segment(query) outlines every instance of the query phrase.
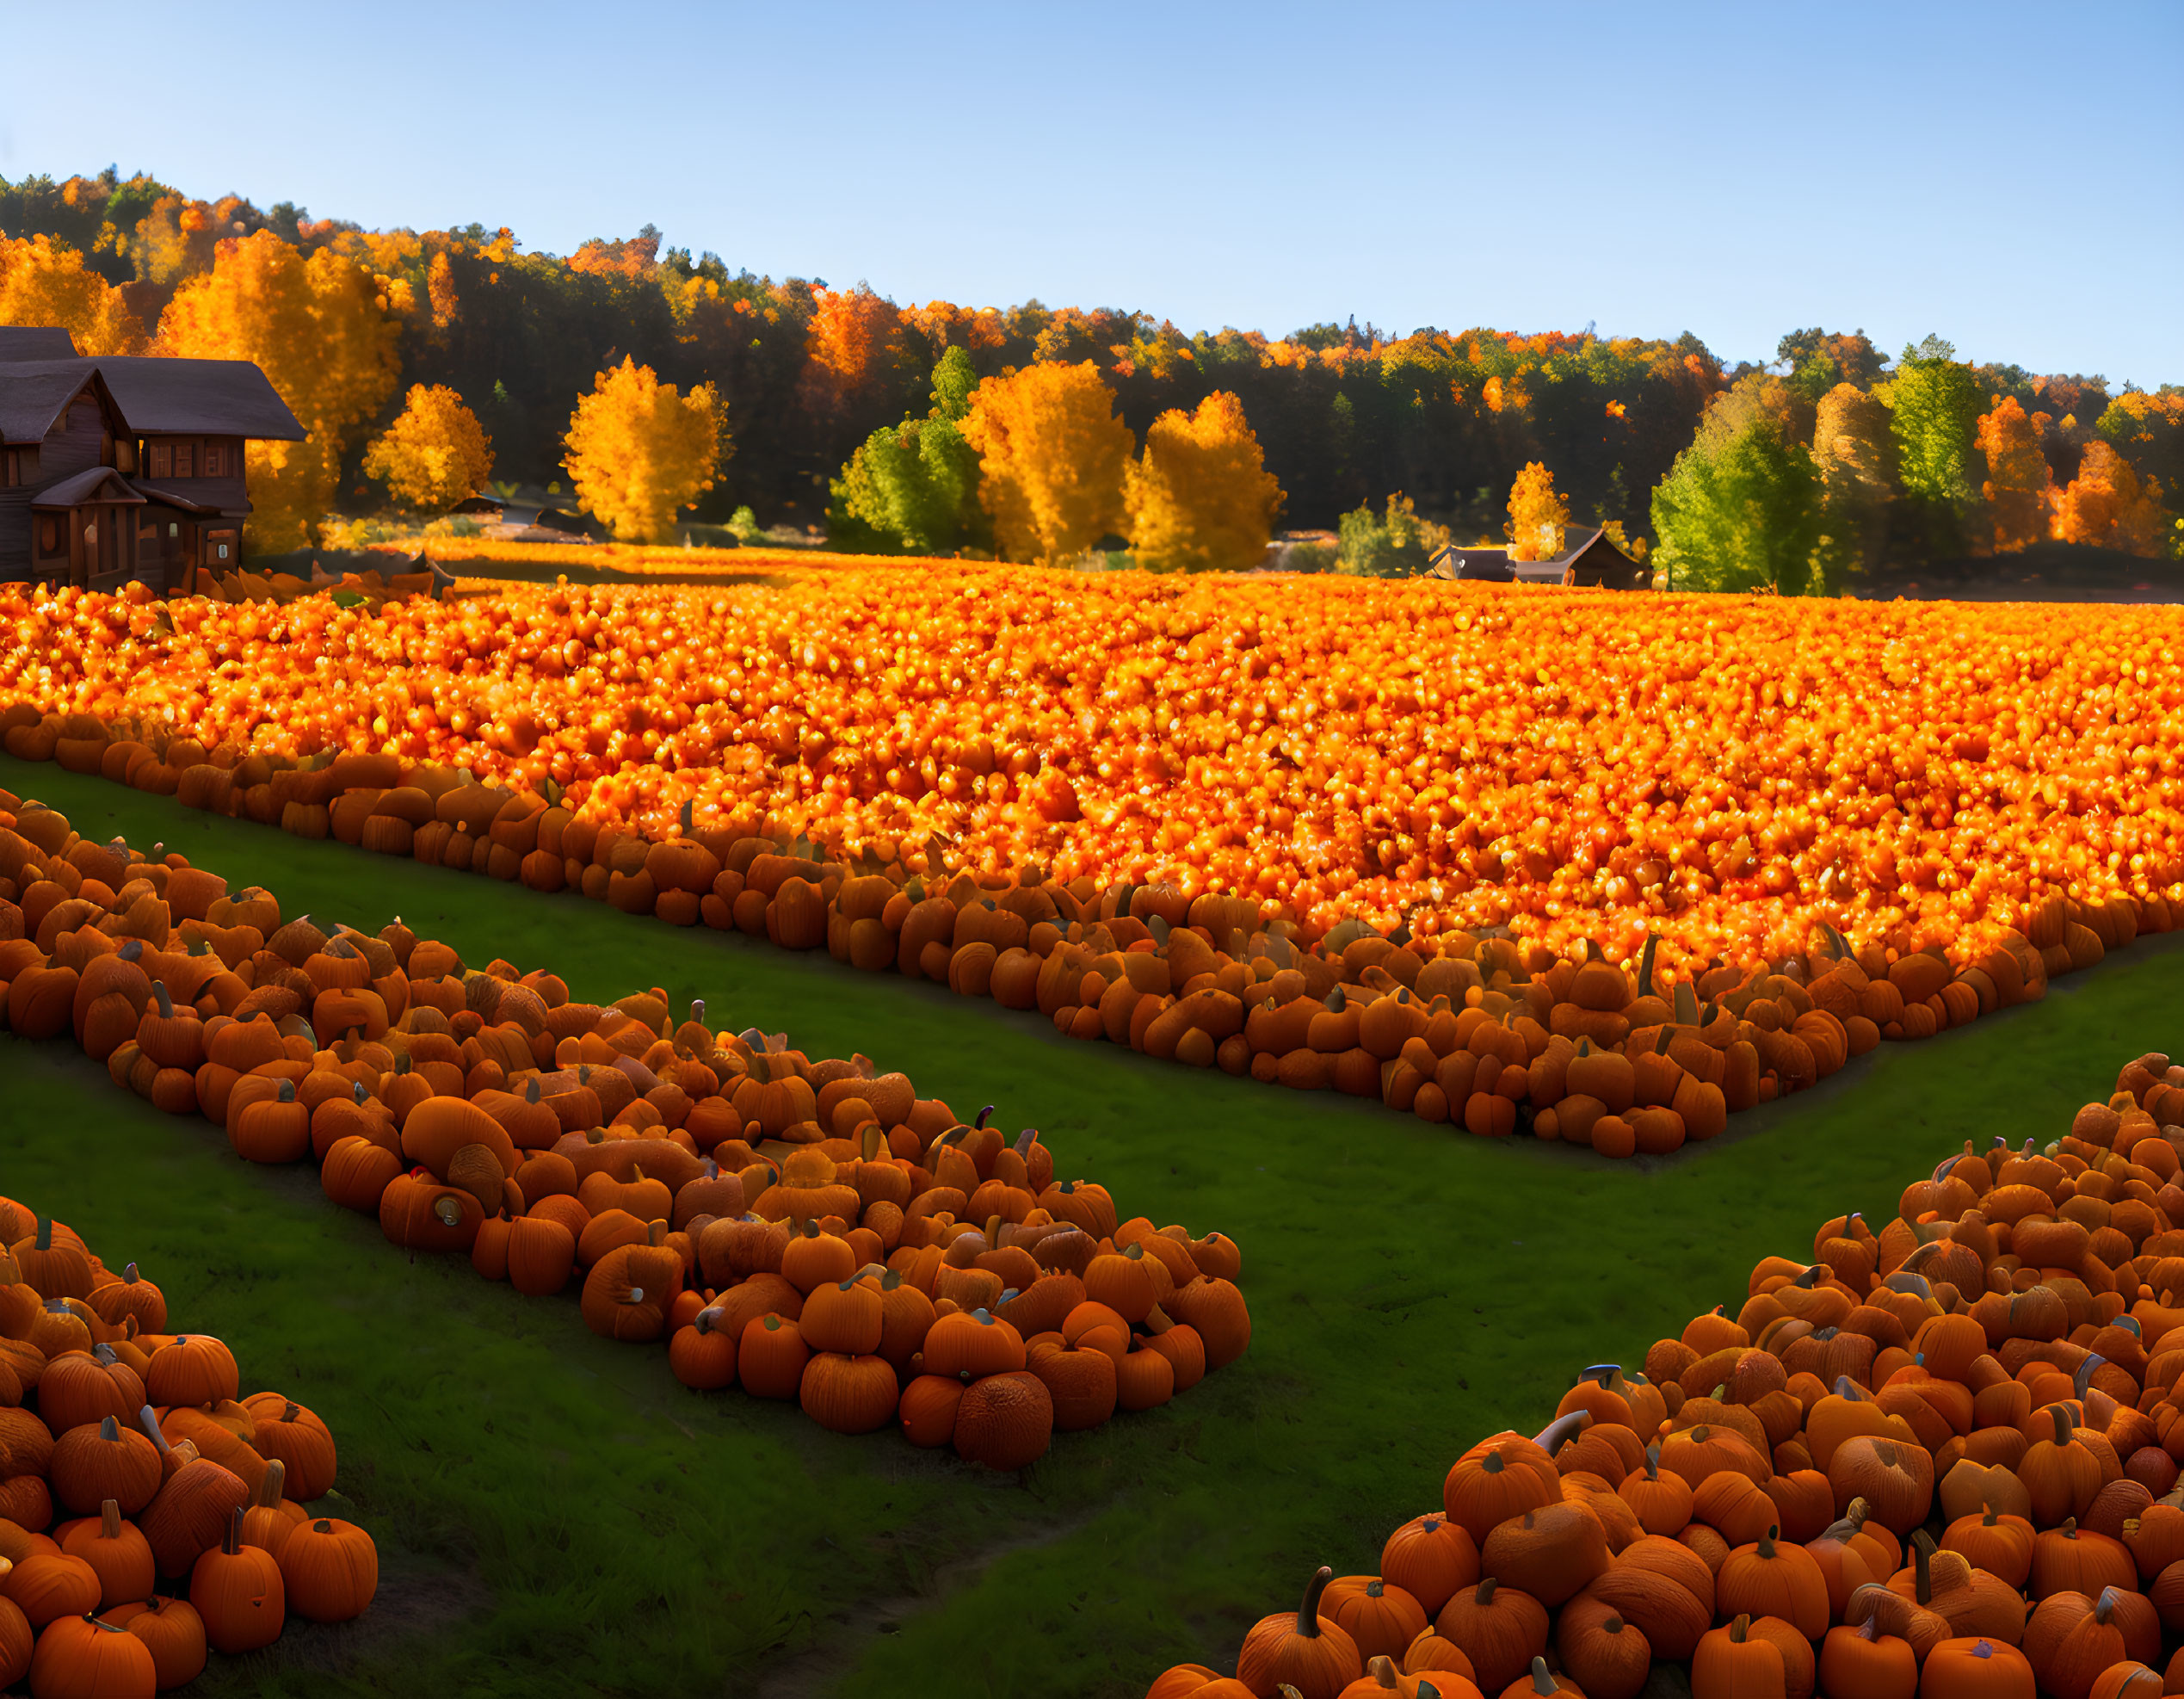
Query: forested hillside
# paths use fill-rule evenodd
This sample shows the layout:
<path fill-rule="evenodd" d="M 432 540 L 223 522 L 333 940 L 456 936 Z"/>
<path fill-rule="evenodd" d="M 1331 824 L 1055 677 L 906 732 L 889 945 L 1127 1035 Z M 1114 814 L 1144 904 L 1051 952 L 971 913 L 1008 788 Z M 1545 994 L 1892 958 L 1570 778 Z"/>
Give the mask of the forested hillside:
<path fill-rule="evenodd" d="M 1137 444 L 1169 412 L 1192 417 L 1210 395 L 1233 395 L 1280 493 L 1269 521 L 1289 528 L 1346 528 L 1345 554 L 1416 564 L 1418 539 L 1502 537 L 1521 473 L 1540 466 L 1570 525 L 1616 520 L 1630 538 L 1663 545 L 1690 581 L 1802 587 L 1890 562 L 1984 553 L 2051 536 L 2158 554 L 2176 535 L 2165 504 L 2184 477 L 2184 393 L 2111 393 L 2104 379 L 1964 364 L 1936 340 L 1892 362 L 1861 333 L 1792 332 L 1768 367 L 1727 367 L 1694 335 L 1670 342 L 1593 334 L 1317 324 L 1281 336 L 1232 329 L 1188 334 L 1147 310 L 893 303 L 864 287 L 737 271 L 714 254 L 663 248 L 657 232 L 588 242 L 565 257 L 526 251 L 510 230 L 373 231 L 230 196 L 210 201 L 110 170 L 98 176 L 1 183 L 0 323 L 68 322 L 85 347 L 253 354 L 312 428 L 316 451 L 252 475 L 288 480 L 287 510 L 305 533 L 326 510 L 363 510 L 386 497 L 366 476 L 365 455 L 416 385 L 452 390 L 489 435 L 496 479 L 560 480 L 572 406 L 626 358 L 688 395 L 710 386 L 723 458 L 695 512 L 716 519 L 748 506 L 762 524 L 825 521 L 852 547 L 914 546 L 916 528 L 889 536 L 886 442 L 949 411 L 934 385 L 943 359 L 967 385 L 1040 365 L 1090 365 Z M 931 547 L 979 542 L 975 459 L 953 500 L 970 516 Z M 283 288 L 305 306 L 281 324 L 238 322 Z M 219 289 L 222 265 L 260 280 L 253 289 Z"/>

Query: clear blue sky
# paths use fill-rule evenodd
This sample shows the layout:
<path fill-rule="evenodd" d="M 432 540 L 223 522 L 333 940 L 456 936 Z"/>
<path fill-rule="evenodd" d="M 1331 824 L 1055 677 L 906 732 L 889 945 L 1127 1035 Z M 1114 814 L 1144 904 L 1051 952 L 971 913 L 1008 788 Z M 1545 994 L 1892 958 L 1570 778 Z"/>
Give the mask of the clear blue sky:
<path fill-rule="evenodd" d="M 510 226 L 527 248 L 558 251 L 654 222 L 669 241 L 760 272 L 868 282 L 896 300 L 1125 306 L 1206 330 L 1228 324 L 1279 334 L 1324 318 L 1378 324 L 1700 336 L 1724 359 L 1767 358 L 1789 328 L 1865 329 L 1886 351 L 1937 331 L 1968 356 L 2153 385 L 2184 379 L 2184 3 L 1932 4 L 1068 5 L 439 3 L 175 5 L 107 4 L 92 25 L 63 8 L 8 8 L 0 22 L 8 60 L 65 72 L 9 76 L 0 91 L 0 176 L 145 169 L 198 196 L 232 191 L 378 226 Z"/>

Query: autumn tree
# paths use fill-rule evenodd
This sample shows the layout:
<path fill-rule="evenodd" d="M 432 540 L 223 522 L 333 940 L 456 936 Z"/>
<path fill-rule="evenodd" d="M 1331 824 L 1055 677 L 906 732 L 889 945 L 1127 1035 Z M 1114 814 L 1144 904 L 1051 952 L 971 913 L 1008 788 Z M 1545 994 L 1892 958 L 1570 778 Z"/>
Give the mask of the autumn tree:
<path fill-rule="evenodd" d="M 1557 492 L 1552 473 L 1543 463 L 1527 462 L 1513 482 L 1508 505 L 1508 516 L 1505 533 L 1510 542 L 1509 557 L 1516 560 L 1551 559 L 1561 553 L 1569 516 L 1567 504 Z"/>
<path fill-rule="evenodd" d="M 1138 564 L 1155 571 L 1241 571 L 1262 560 L 1283 497 L 1278 481 L 1264 470 L 1262 452 L 1234 394 L 1217 391 L 1205 398 L 1193 413 L 1172 409 L 1159 415 L 1148 429 L 1141 455 L 1126 467 L 1125 494 L 1130 521 L 1130 542 Z"/>
<path fill-rule="evenodd" d="M 2154 393 L 2127 389 L 2099 414 L 2095 429 L 2131 462 L 2142 477 L 2159 477 L 2171 491 L 2184 485 L 2184 389 L 2168 385 Z"/>
<path fill-rule="evenodd" d="M 1858 576 L 1877 570 L 1884 555 L 1895 490 L 1895 453 L 1888 410 L 1878 398 L 1847 380 L 1825 392 L 1817 403 L 1811 453 L 1823 485 L 1823 553 L 1831 579 Z"/>
<path fill-rule="evenodd" d="M 324 248 L 306 256 L 268 230 L 219 244 L 213 269 L 183 284 L 161 318 L 156 352 L 181 356 L 255 361 L 309 435 L 304 443 L 251 442 L 247 451 L 253 510 L 247 534 L 254 547 L 273 553 L 304 546 L 332 503 L 342 454 L 350 431 L 376 413 L 393 389 L 399 367 L 391 286 L 353 261 Z"/>
<path fill-rule="evenodd" d="M 2162 506 L 2162 489 L 2157 479 L 2142 477 L 2107 441 L 2097 439 L 2088 445 L 2076 475 L 2058 499 L 2053 534 L 2059 541 L 2108 547 L 2149 558 L 2159 553 L 2169 522 Z"/>
<path fill-rule="evenodd" d="M 410 389 L 404 411 L 372 445 L 362 463 L 367 474 L 385 483 L 397 501 L 416 510 L 442 511 L 480 490 L 490 474 L 494 462 L 490 440 L 454 390 L 444 386 L 416 385 Z"/>
<path fill-rule="evenodd" d="M 1993 523 L 1993 546 L 1997 553 L 2021 550 L 2049 534 L 2051 510 L 2055 495 L 2052 476 L 2040 443 L 2051 418 L 2045 412 L 2028 415 L 2015 397 L 2003 396 L 1977 421 L 1976 443 L 1986 463 L 1988 474 L 1981 488 Z"/>
<path fill-rule="evenodd" d="M 1712 402 L 1693 443 L 1682 453 L 1652 495 L 1651 515 L 1660 545 L 1657 553 L 1679 588 L 1724 590 L 1774 590 L 1784 594 L 1803 594 L 1817 589 L 1814 565 L 1822 538 L 1824 488 L 1818 467 L 1795 429 L 1794 394 L 1780 379 L 1753 374 Z"/>
<path fill-rule="evenodd" d="M 14 326 L 58 326 L 69 331 L 79 351 L 89 355 L 127 355 L 140 352 L 145 340 L 144 326 L 125 304 L 120 292 L 96 273 L 85 269 L 81 253 L 40 235 L 10 240 L 0 236 L 0 324 Z"/>
<path fill-rule="evenodd" d="M 1920 344 L 1906 347 L 1891 379 L 1875 388 L 1889 407 L 1902 495 L 1912 505 L 1925 546 L 1931 553 L 1946 555 L 1961 552 L 1965 544 L 1965 519 L 1973 497 L 1971 463 L 1977 422 L 1982 411 L 1982 390 L 1968 366 L 1955 362 L 1953 346 L 1931 335 Z"/>
<path fill-rule="evenodd" d="M 579 400 L 566 432 L 565 463 L 582 504 L 625 541 L 645 542 L 670 534 L 677 513 L 711 487 L 723 452 L 723 423 L 717 394 L 711 385 L 699 385 L 684 396 L 674 384 L 660 384 L 654 371 L 626 356 L 620 367 L 597 374 L 594 389 Z"/>
<path fill-rule="evenodd" d="M 1094 362 L 1037 365 L 980 382 L 962 426 L 963 436 L 980 457 L 980 501 L 992 519 L 996 547 L 1007 559 L 1052 562 L 1080 553 L 1126 523 L 1123 478 L 1134 444 L 1131 431 L 1114 413 L 1114 398 Z"/>

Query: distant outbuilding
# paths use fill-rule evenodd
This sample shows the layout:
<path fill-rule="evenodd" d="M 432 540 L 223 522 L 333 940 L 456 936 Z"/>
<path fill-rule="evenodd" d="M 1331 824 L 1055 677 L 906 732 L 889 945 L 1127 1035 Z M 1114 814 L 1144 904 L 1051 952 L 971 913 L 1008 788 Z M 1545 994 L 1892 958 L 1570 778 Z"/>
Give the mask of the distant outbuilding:
<path fill-rule="evenodd" d="M 1512 583 L 1635 590 L 1650 587 L 1650 577 L 1644 566 L 1626 554 L 1602 528 L 1595 528 L 1562 554 L 1548 559 L 1514 560 L 1507 547 L 1446 547 L 1434 557 L 1422 576 L 1459 582 Z"/>

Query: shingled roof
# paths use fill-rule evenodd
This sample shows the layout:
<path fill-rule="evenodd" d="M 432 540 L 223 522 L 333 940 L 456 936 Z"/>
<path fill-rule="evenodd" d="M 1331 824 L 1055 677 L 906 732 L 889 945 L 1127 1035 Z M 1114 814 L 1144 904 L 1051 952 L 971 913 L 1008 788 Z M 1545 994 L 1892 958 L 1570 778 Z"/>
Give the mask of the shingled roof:
<path fill-rule="evenodd" d="M 225 434 L 260 440 L 302 441 L 307 435 L 258 366 L 249 361 L 115 355 L 94 361 L 131 429 L 141 433 Z"/>
<path fill-rule="evenodd" d="M 0 440 L 20 442 L 40 441 L 54 418 L 92 374 L 98 374 L 129 430 L 135 433 L 238 436 L 257 440 L 302 441 L 306 434 L 259 367 L 249 361 L 144 356 L 77 356 L 66 330 L 40 327 L 0 327 Z"/>
<path fill-rule="evenodd" d="M 70 332 L 62 327 L 17 326 L 0 326 L 0 361 L 74 360 L 78 353 Z"/>
<path fill-rule="evenodd" d="M 146 499 L 113 468 L 96 465 L 37 491 L 31 501 L 34 508 L 63 509 L 90 504 L 145 505 Z"/>
<path fill-rule="evenodd" d="M 96 361 L 74 358 L 60 361 L 0 364 L 0 442 L 35 443 L 42 442 L 59 417 L 86 386 L 101 381 Z"/>

